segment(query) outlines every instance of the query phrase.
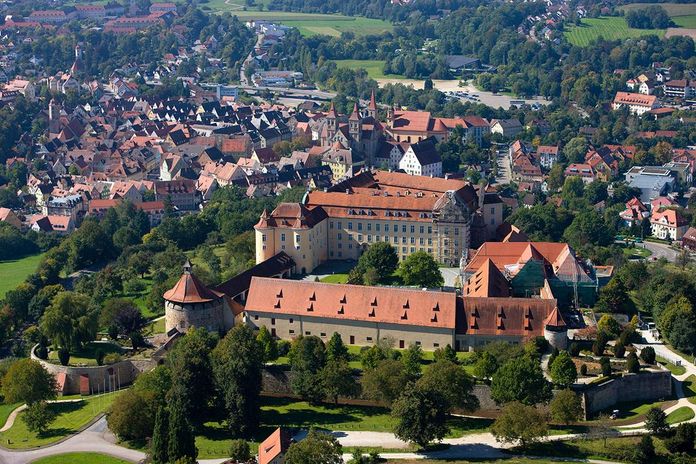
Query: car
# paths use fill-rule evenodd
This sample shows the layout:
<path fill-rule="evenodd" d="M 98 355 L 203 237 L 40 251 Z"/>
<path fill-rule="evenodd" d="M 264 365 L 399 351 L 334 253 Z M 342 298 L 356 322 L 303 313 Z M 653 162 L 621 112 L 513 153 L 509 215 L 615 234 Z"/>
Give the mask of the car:
<path fill-rule="evenodd" d="M 614 409 L 616 410 L 613 410 L 610 416 L 611 421 L 612 420 L 614 420 L 618 419 L 620 412 L 618 409 Z"/>

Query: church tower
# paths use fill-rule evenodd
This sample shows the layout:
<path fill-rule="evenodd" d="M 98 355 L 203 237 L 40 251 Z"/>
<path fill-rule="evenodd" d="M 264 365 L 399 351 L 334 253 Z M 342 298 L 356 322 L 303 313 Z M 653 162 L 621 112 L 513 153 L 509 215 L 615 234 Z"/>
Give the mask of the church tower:
<path fill-rule="evenodd" d="M 83 52 L 81 47 L 79 43 L 75 47 L 75 60 L 70 70 L 71 74 L 74 76 L 83 70 L 83 66 L 82 62 L 83 56 Z"/>
<path fill-rule="evenodd" d="M 361 129 L 362 121 L 361 117 L 359 113 L 357 102 L 354 105 L 353 110 L 349 118 L 349 133 L 352 139 L 357 142 L 360 142 L 361 138 Z"/>
<path fill-rule="evenodd" d="M 338 130 L 338 125 L 337 114 L 333 102 L 332 102 L 328 113 L 326 117 L 327 139 L 328 144 L 330 144 L 336 134 Z"/>
<path fill-rule="evenodd" d="M 57 103 L 55 99 L 51 99 L 49 103 L 48 113 L 49 131 L 50 134 L 57 134 L 60 130 L 60 121 L 61 105 Z"/>
<path fill-rule="evenodd" d="M 370 103 L 369 104 L 367 110 L 367 116 L 373 118 L 375 121 L 377 118 L 377 109 L 375 93 L 374 88 L 371 93 Z"/>

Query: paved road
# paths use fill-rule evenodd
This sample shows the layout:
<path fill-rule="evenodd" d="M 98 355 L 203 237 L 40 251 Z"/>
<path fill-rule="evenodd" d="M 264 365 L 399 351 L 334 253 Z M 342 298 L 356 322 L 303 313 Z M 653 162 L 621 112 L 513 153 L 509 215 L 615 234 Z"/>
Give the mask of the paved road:
<path fill-rule="evenodd" d="M 654 257 L 658 259 L 663 257 L 671 262 L 675 262 L 679 253 L 668 245 L 659 243 L 644 241 L 644 244 L 636 244 L 636 246 L 644 245 L 644 247 L 652 252 L 651 259 Z"/>
<path fill-rule="evenodd" d="M 506 185 L 511 182 L 512 176 L 511 165 L 507 150 L 498 150 L 496 157 L 496 161 L 498 169 L 498 174 L 495 180 L 496 184 Z"/>

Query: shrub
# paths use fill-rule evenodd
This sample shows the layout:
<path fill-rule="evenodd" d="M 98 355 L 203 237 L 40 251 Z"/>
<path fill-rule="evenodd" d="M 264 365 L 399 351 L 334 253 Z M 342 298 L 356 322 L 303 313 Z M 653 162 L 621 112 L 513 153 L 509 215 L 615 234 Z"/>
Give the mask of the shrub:
<path fill-rule="evenodd" d="M 105 356 L 104 352 L 101 350 L 96 350 L 95 355 L 95 359 L 98 365 L 101 366 L 104 364 L 104 360 Z"/>
<path fill-rule="evenodd" d="M 636 355 L 635 352 L 630 352 L 626 359 L 626 368 L 629 373 L 638 373 L 640 370 L 640 364 Z"/>
<path fill-rule="evenodd" d="M 574 357 L 577 357 L 580 353 L 580 347 L 578 343 L 574 342 L 572 343 L 571 343 L 568 350 L 570 355 Z"/>
<path fill-rule="evenodd" d="M 108 328 L 108 336 L 113 340 L 118 340 L 119 330 L 117 326 L 112 324 Z"/>
<path fill-rule="evenodd" d="M 46 346 L 42 344 L 38 344 L 40 345 L 36 348 L 35 353 L 37 357 L 45 361 L 48 357 L 48 350 Z"/>
<path fill-rule="evenodd" d="M 587 371 L 588 369 L 586 364 L 582 364 L 580 367 L 580 373 L 582 376 L 586 376 L 587 375 Z"/>
<path fill-rule="evenodd" d="M 278 349 L 278 355 L 281 356 L 287 356 L 290 350 L 291 344 L 289 341 L 285 340 L 280 340 L 277 347 Z"/>
<path fill-rule="evenodd" d="M 229 454 L 230 454 L 230 458 L 238 462 L 248 462 L 251 458 L 251 452 L 249 444 L 246 440 L 242 439 L 236 439 L 231 442 Z"/>
<path fill-rule="evenodd" d="M 68 348 L 62 347 L 58 350 L 58 358 L 61 365 L 66 366 L 68 365 L 70 357 L 70 352 Z"/>
<path fill-rule="evenodd" d="M 646 428 L 652 433 L 656 435 L 660 435 L 664 434 L 669 430 L 669 426 L 667 422 L 665 412 L 658 407 L 653 407 L 647 412 L 645 422 Z"/>
<path fill-rule="evenodd" d="M 676 431 L 674 436 L 666 440 L 665 441 L 665 445 L 670 452 L 675 453 L 681 452 L 688 453 L 694 450 L 694 441 L 696 433 L 694 424 L 688 423 L 682 423 L 677 426 Z"/>
<path fill-rule="evenodd" d="M 117 353 L 108 353 L 104 358 L 103 362 L 107 365 L 114 364 L 121 361 L 123 359 L 121 355 Z"/>
<path fill-rule="evenodd" d="M 618 342 L 614 345 L 613 349 L 615 357 L 619 358 L 623 358 L 625 354 L 626 349 L 625 349 L 624 345 Z"/>
<path fill-rule="evenodd" d="M 603 356 L 600 360 L 600 364 L 603 377 L 604 376 L 610 376 L 611 374 L 611 366 L 609 358 Z"/>
<path fill-rule="evenodd" d="M 640 356 L 642 360 L 649 364 L 655 364 L 656 357 L 654 348 L 649 346 L 642 349 L 640 355 Z"/>
<path fill-rule="evenodd" d="M 595 356 L 602 356 L 606 347 L 607 341 L 607 336 L 603 332 L 597 333 L 597 338 L 593 344 L 592 351 Z"/>

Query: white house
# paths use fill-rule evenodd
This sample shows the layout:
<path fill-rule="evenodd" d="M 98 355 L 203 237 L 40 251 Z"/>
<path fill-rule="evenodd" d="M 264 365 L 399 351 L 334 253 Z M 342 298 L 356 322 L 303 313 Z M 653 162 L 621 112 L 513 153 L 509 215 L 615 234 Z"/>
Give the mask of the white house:
<path fill-rule="evenodd" d="M 399 169 L 400 169 L 411 175 L 438 177 L 442 177 L 442 160 L 436 148 L 436 143 L 435 139 L 431 137 L 416 143 L 412 144 L 404 154 L 399 163 Z"/>
<path fill-rule="evenodd" d="M 631 114 L 637 115 L 641 115 L 651 110 L 659 107 L 659 103 L 656 96 L 652 95 L 644 95 L 639 93 L 621 92 L 617 92 L 612 106 L 615 111 L 626 106 Z"/>
<path fill-rule="evenodd" d="M 677 210 L 671 209 L 661 209 L 663 210 L 654 211 L 650 219 L 651 225 L 651 229 L 653 236 L 661 239 L 676 240 L 680 240 L 688 228 L 688 222 L 681 216 Z"/>

